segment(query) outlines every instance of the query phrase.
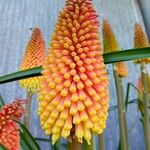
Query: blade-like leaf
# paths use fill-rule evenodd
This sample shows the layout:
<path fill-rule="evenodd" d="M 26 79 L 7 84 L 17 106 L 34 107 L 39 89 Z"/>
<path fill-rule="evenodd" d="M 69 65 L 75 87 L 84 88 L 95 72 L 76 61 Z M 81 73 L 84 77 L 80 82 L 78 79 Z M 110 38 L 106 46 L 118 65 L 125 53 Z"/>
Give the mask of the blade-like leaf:
<path fill-rule="evenodd" d="M 111 53 L 108 53 L 103 55 L 104 57 L 105 64 L 107 64 L 123 61 L 127 61 L 141 58 L 145 58 L 150 57 L 150 47 L 146 47 L 148 48 L 142 48 L 134 49 L 119 51 Z"/>
<path fill-rule="evenodd" d="M 28 150 L 32 148 L 28 145 L 27 144 L 27 143 L 23 138 L 21 134 L 20 133 L 21 139 L 20 138 L 21 145 L 21 149 L 24 150 Z"/>
<path fill-rule="evenodd" d="M 3 99 L 1 95 L 0 96 L 0 108 L 5 105 Z"/>
<path fill-rule="evenodd" d="M 110 53 L 104 54 L 103 57 L 104 55 L 104 60 L 105 64 L 108 64 L 116 62 L 125 61 L 134 60 L 134 59 L 150 57 L 150 47 L 147 48 L 133 49 L 121 51 Z M 40 76 L 41 75 L 42 67 L 36 67 L 34 68 L 22 71 L 17 72 L 3 76 L 0 77 L 0 84 L 1 84 L 14 81 L 19 80 L 26 78 L 37 76 Z"/>
<path fill-rule="evenodd" d="M 15 72 L 4 76 L 0 77 L 0 84 L 1 84 L 14 81 L 26 78 L 29 78 L 35 76 L 40 76 L 41 75 L 42 67 L 36 67 L 34 68 L 22 71 Z"/>
<path fill-rule="evenodd" d="M 28 149 L 39 150 L 40 150 L 40 148 L 38 144 L 34 138 L 31 134 L 26 128 L 23 124 L 17 121 L 16 121 L 20 126 L 20 131 L 21 141 L 22 147 L 26 150 L 26 147 L 28 147 Z"/>
<path fill-rule="evenodd" d="M 4 146 L 0 144 L 0 150 L 7 150 Z"/>
<path fill-rule="evenodd" d="M 50 144 L 50 140 L 49 139 L 39 138 L 35 138 L 36 141 L 45 142 L 49 142 Z"/>

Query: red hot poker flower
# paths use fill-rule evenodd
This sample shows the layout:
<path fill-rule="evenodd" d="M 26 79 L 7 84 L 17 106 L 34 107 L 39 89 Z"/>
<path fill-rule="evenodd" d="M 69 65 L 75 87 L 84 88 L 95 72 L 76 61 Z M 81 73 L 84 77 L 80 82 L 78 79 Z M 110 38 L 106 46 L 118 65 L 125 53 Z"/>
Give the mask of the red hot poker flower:
<path fill-rule="evenodd" d="M 19 130 L 17 123 L 12 120 L 15 119 L 19 120 L 24 113 L 24 108 L 23 110 L 22 104 L 25 102 L 21 100 L 17 100 L 11 104 L 9 104 L 5 106 L 0 109 L 0 144 L 4 145 L 8 150 L 18 150 L 20 149 L 20 145 Z"/>
<path fill-rule="evenodd" d="M 33 68 L 34 67 L 38 67 L 42 65 L 43 65 L 43 61 L 45 57 L 45 42 L 43 37 L 42 34 L 41 30 L 38 28 L 34 28 L 32 34 L 31 38 L 26 48 L 25 52 L 20 68 L 20 70 L 24 70 Z M 38 91 L 39 89 L 39 81 L 40 77 L 31 77 L 33 78 L 24 79 L 19 81 L 22 88 L 27 88 L 27 90 L 33 93 Z"/>
<path fill-rule="evenodd" d="M 42 73 L 43 75 L 41 82 L 41 87 L 39 97 L 39 111 L 40 119 L 42 127 L 46 132 L 47 135 L 52 134 L 52 140 L 53 144 L 61 137 L 68 138 L 69 136 L 74 137 L 82 144 L 83 137 L 90 145 L 91 137 L 91 132 L 101 134 L 106 126 L 106 122 L 108 115 L 108 80 L 106 71 L 104 63 L 102 56 L 102 51 L 99 36 L 97 15 L 94 9 L 90 0 L 68 0 L 58 19 L 53 37 L 52 36 L 51 46 L 49 50 L 49 55 L 44 64 Z"/>
<path fill-rule="evenodd" d="M 136 48 L 140 48 L 149 47 L 149 44 L 148 39 L 145 32 L 144 31 L 142 27 L 139 23 L 137 23 L 135 24 L 134 39 L 134 47 Z M 138 59 L 134 61 L 136 64 L 145 63 L 147 64 L 150 63 L 150 58 L 141 58 L 143 59 Z"/>

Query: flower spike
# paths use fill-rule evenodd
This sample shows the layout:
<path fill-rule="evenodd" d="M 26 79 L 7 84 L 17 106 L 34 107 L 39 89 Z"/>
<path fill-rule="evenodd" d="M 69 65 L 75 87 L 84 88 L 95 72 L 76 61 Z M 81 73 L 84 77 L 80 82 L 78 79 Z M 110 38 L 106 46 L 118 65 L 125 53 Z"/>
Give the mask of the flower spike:
<path fill-rule="evenodd" d="M 135 26 L 134 41 L 134 47 L 136 48 L 140 48 L 149 47 L 149 44 L 148 39 L 142 28 L 142 26 L 138 23 L 136 23 Z M 143 63 L 150 63 L 150 58 L 144 58 L 142 59 L 138 59 L 134 61 L 136 64 Z"/>
<path fill-rule="evenodd" d="M 45 43 L 40 29 L 38 28 L 34 28 L 32 34 L 31 38 L 26 48 L 25 52 L 20 68 L 20 70 L 24 70 L 43 65 L 43 61 L 45 57 Z M 27 90 L 32 92 L 33 93 L 38 91 L 39 89 L 39 81 L 40 77 L 33 77 L 31 78 L 20 80 L 20 84 L 22 88 L 27 88 Z"/>
<path fill-rule="evenodd" d="M 24 110 L 22 106 L 22 104 L 25 102 L 21 100 L 17 100 L 12 103 L 7 105 L 6 105 L 0 109 L 0 144 L 4 145 L 8 150 L 19 150 L 20 148 L 20 140 L 19 136 L 20 136 L 19 128 L 17 124 L 13 119 L 20 120 L 25 111 Z"/>
<path fill-rule="evenodd" d="M 109 20 L 104 20 L 103 23 L 103 39 L 104 53 L 108 53 L 112 52 L 119 51 L 121 50 L 119 46 L 118 42 L 114 33 L 111 26 L 108 21 Z M 128 73 L 128 71 L 125 63 L 123 62 L 119 62 L 115 64 L 116 68 L 116 69 L 118 76 L 123 78 L 127 77 Z"/>
<path fill-rule="evenodd" d="M 109 21 L 105 19 L 103 22 L 103 27 L 102 31 L 103 35 L 103 39 L 104 53 L 108 53 L 113 52 L 121 50 L 120 49 L 119 45 L 114 32 L 113 31 L 113 30 L 109 22 L 107 22 Z"/>
<path fill-rule="evenodd" d="M 91 132 L 101 134 L 106 126 L 106 122 L 108 115 L 108 80 L 103 58 L 102 55 L 102 51 L 100 42 L 98 29 L 99 25 L 97 18 L 97 15 L 92 5 L 91 0 L 68 0 L 64 8 L 61 12 L 56 25 L 55 31 L 52 38 L 51 45 L 49 49 L 49 54 L 44 63 L 42 74 L 43 74 L 41 81 L 39 97 L 39 106 L 38 111 L 40 118 L 41 125 L 42 127 L 48 135 L 52 134 L 52 143 L 54 144 L 60 137 L 69 138 L 74 138 L 78 140 L 81 144 L 84 138 L 90 145 L 91 139 Z"/>

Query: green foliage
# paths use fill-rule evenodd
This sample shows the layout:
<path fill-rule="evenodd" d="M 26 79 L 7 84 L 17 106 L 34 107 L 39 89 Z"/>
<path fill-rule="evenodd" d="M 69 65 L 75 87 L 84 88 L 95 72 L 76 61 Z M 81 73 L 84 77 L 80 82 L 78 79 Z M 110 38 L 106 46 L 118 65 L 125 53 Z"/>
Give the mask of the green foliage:
<path fill-rule="evenodd" d="M 0 94 L 0 109 L 3 105 L 4 107 L 4 102 L 2 96 Z"/>
<path fill-rule="evenodd" d="M 103 55 L 105 64 L 109 64 L 117 62 L 124 61 L 134 60 L 134 59 L 150 57 L 150 47 L 146 48 L 132 49 L 129 50 L 119 51 L 118 52 L 108 53 Z M 1 84 L 14 81 L 23 79 L 31 77 L 39 76 L 41 75 L 42 67 L 37 67 L 30 69 L 26 70 L 13 73 L 0 77 L 0 84 Z"/>
<path fill-rule="evenodd" d="M 31 134 L 26 128 L 23 124 L 17 121 L 16 121 L 20 126 L 20 131 L 21 141 L 21 145 L 23 150 L 31 150 L 29 149 L 34 150 L 40 150 L 40 148 L 38 144 L 34 138 Z"/>
<path fill-rule="evenodd" d="M 4 146 L 0 144 L 0 150 L 7 150 Z"/>

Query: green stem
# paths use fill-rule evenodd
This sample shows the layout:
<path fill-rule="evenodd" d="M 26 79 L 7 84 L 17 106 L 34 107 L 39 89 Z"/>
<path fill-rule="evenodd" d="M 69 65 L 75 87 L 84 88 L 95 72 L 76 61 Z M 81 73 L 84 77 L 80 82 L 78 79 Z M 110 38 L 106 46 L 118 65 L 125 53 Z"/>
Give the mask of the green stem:
<path fill-rule="evenodd" d="M 24 119 L 24 124 L 27 129 L 29 129 L 30 125 L 30 117 L 31 109 L 32 95 L 33 95 L 32 92 L 27 92 L 27 102 L 25 108 L 26 111 Z"/>
<path fill-rule="evenodd" d="M 118 104 L 118 109 L 119 125 L 120 133 L 121 149 L 123 150 L 127 150 L 128 148 L 126 138 L 127 135 L 126 134 L 125 124 L 124 117 L 125 119 L 125 114 L 124 114 L 125 112 L 123 98 L 123 92 L 122 87 L 123 89 L 121 79 L 119 78 L 117 73 L 116 70 L 115 66 L 113 66 L 114 75 L 116 87 L 117 100 Z"/>
<path fill-rule="evenodd" d="M 129 144 L 129 140 L 128 136 L 129 138 L 128 131 L 128 127 L 127 123 L 126 114 L 124 112 L 124 124 L 126 136 L 126 138 L 127 150 L 131 149 L 128 147 L 130 147 Z M 124 107 L 124 109 L 125 109 L 125 108 Z"/>
<path fill-rule="evenodd" d="M 84 140 L 82 145 L 82 149 L 85 150 L 94 150 L 95 148 L 94 135 L 92 135 L 91 141 L 91 145 L 87 145 L 89 144 Z"/>
<path fill-rule="evenodd" d="M 144 120 L 143 124 L 144 122 L 144 133 L 145 137 L 146 149 L 149 150 L 150 150 L 150 128 L 149 119 L 148 104 L 149 106 L 148 91 L 147 79 L 146 70 L 146 66 L 145 64 L 141 64 L 141 74 L 143 86 L 143 102 Z"/>
<path fill-rule="evenodd" d="M 81 144 L 75 139 L 71 142 L 73 143 L 68 143 L 68 150 L 81 150 Z"/>
<path fill-rule="evenodd" d="M 99 135 L 99 149 L 101 150 L 105 150 L 105 132 L 102 133 L 104 134 Z"/>

